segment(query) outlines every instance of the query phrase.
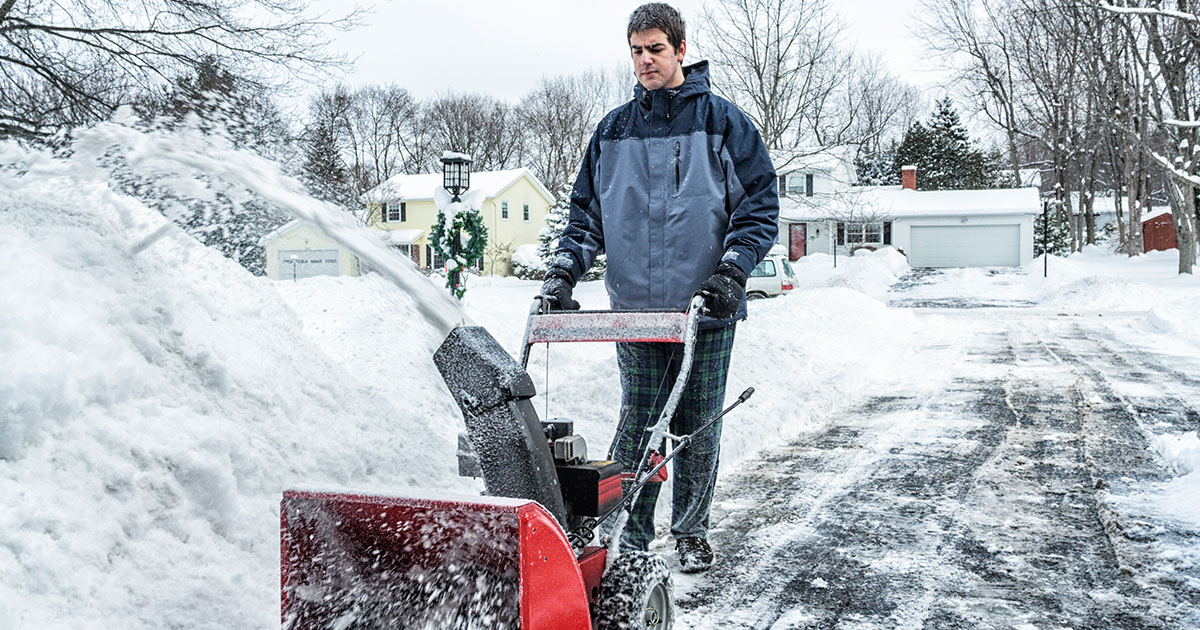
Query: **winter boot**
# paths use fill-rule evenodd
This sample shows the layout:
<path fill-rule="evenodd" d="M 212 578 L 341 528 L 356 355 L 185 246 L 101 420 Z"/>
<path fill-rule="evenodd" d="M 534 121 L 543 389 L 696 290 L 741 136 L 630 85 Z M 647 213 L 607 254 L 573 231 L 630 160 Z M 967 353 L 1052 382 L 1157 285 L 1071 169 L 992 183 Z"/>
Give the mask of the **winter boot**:
<path fill-rule="evenodd" d="M 677 540 L 676 549 L 682 572 L 687 573 L 693 573 L 705 571 L 711 567 L 714 561 L 714 554 L 706 539 L 695 537 L 685 537 Z"/>

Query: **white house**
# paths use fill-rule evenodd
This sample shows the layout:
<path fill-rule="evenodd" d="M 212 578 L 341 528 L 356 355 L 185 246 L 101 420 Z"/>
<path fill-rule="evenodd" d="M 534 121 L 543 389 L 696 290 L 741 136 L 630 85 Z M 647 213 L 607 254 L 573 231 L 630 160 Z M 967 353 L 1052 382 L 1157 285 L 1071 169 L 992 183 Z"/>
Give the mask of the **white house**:
<path fill-rule="evenodd" d="M 259 241 L 265 250 L 267 276 L 272 279 L 299 279 L 322 275 L 360 275 L 358 258 L 343 246 L 310 224 L 299 220 L 293 220 L 265 235 Z"/>
<path fill-rule="evenodd" d="M 905 252 L 912 267 L 952 267 L 1019 266 L 1032 261 L 1034 248 L 1034 218 L 1042 213 L 1038 190 L 1034 188 L 933 191 L 916 191 L 916 167 L 905 167 L 902 186 L 844 187 L 797 198 L 791 195 L 781 196 L 780 242 L 787 245 L 790 258 L 794 260 L 810 253 L 839 253 L 845 255 L 861 248 L 873 249 L 887 244 Z"/>

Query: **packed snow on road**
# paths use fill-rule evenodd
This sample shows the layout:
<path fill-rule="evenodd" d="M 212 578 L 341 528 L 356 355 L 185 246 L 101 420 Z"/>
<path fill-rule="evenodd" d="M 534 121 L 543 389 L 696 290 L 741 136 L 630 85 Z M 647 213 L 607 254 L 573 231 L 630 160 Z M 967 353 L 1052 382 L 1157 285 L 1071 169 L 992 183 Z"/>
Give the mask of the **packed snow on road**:
<path fill-rule="evenodd" d="M 464 321 L 484 326 L 515 356 L 538 282 L 473 276 L 460 307 L 445 298 L 440 279 L 430 279 L 257 158 L 196 139 L 158 138 L 114 125 L 83 136 L 76 154 L 65 159 L 0 143 L 0 217 L 0 614 L 0 628 L 238 628 L 279 626 L 279 496 L 286 487 L 332 487 L 389 494 L 481 491 L 482 483 L 456 475 L 455 444 L 462 418 L 431 358 L 450 327 Z M 739 325 L 728 391 L 756 387 L 755 398 L 724 420 L 722 471 L 712 529 L 719 565 L 710 573 L 677 578 L 681 628 L 924 627 L 1097 627 L 1155 620 L 1163 627 L 1195 627 L 1200 583 L 1200 325 L 1200 281 L 1176 274 L 1176 258 L 1162 251 L 1130 259 L 1097 250 L 1050 262 L 1047 280 L 1039 260 L 1027 269 L 915 272 L 891 249 L 853 258 L 807 257 L 795 264 L 799 286 L 787 296 L 750 303 L 750 318 Z M 131 160 L 194 180 L 197 172 L 249 188 L 343 240 L 378 271 L 361 277 L 324 277 L 276 282 L 257 277 L 192 239 L 151 208 L 115 190 L 95 159 L 114 143 L 128 148 Z M 605 451 L 617 421 L 620 391 L 611 343 L 535 347 L 530 365 L 540 415 L 571 418 L 596 453 Z M 585 308 L 607 308 L 603 282 L 586 282 L 575 293 Z M 1105 562 L 1118 568 L 1115 586 L 1089 586 Z M 1060 583 L 1071 599 L 1030 604 Z M 1127 621 L 1107 617 L 1113 601 L 1129 610 Z M 1058 558 L 1039 545 L 1044 538 L 1063 541 Z M 1056 526 L 1094 528 L 1075 536 Z M 673 556 L 665 536 L 653 548 Z"/>

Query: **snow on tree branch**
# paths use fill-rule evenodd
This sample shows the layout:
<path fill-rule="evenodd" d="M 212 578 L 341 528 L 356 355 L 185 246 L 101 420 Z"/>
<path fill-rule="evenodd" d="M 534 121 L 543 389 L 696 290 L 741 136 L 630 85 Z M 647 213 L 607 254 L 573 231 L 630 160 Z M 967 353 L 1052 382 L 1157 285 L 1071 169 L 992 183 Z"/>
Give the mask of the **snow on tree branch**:
<path fill-rule="evenodd" d="M 1200 16 L 1184 12 L 1150 7 L 1128 7 L 1118 6 L 1108 3 L 1101 3 L 1100 7 L 1105 10 L 1116 13 L 1130 15 L 1159 15 L 1193 22 L 1200 23 Z"/>
<path fill-rule="evenodd" d="M 1194 175 L 1181 168 L 1169 159 L 1156 152 L 1151 151 L 1149 156 L 1173 177 L 1183 181 L 1187 181 L 1194 186 L 1200 187 L 1200 175 Z"/>

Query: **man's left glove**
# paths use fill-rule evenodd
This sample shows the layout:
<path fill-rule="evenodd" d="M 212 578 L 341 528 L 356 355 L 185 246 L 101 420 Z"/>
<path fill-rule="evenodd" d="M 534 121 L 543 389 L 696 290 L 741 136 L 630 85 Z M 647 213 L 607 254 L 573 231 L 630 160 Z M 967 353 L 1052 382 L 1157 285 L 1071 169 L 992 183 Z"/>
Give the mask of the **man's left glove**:
<path fill-rule="evenodd" d="M 732 317 L 736 312 L 744 296 L 747 277 L 737 266 L 727 262 L 719 264 L 714 274 L 700 285 L 696 293 L 704 298 L 705 303 L 702 312 L 715 319 L 726 319 Z"/>
<path fill-rule="evenodd" d="M 570 274 L 566 270 L 556 267 L 551 267 L 545 277 L 541 291 L 541 295 L 551 299 L 551 310 L 580 310 L 580 304 L 572 298 L 573 284 Z"/>

